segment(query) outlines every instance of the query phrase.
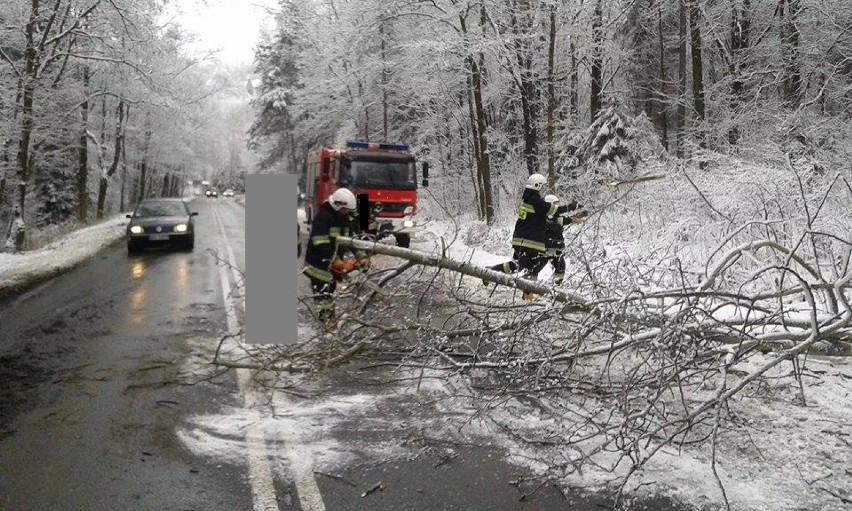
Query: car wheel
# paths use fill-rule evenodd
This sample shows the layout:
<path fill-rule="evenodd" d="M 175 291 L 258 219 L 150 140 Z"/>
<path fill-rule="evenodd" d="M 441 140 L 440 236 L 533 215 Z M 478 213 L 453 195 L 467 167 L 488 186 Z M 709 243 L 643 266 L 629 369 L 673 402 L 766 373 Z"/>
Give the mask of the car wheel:
<path fill-rule="evenodd" d="M 133 254 L 139 252 L 141 247 L 137 243 L 129 242 L 128 240 L 127 247 L 128 254 Z"/>
<path fill-rule="evenodd" d="M 184 245 L 184 249 L 188 251 L 193 251 L 194 247 L 194 234 Z"/>

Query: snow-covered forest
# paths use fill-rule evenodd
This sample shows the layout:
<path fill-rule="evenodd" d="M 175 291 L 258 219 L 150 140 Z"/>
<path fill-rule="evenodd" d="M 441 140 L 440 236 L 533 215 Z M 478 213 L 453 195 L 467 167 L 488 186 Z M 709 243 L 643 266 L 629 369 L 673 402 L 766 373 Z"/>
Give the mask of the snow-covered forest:
<path fill-rule="evenodd" d="M 678 454 L 686 474 L 677 487 L 728 509 L 839 509 L 849 504 L 848 441 L 833 436 L 848 418 L 835 401 L 849 398 L 845 377 L 821 356 L 850 353 L 852 309 L 849 304 L 852 215 L 852 4 L 847 0 L 587 1 L 530 0 L 281 1 L 275 29 L 258 48 L 256 66 L 260 82 L 252 140 L 262 152 L 261 166 L 300 172 L 309 148 L 355 139 L 409 143 L 432 167 L 429 189 L 420 193 L 422 219 L 440 224 L 431 256 L 383 248 L 378 251 L 411 260 L 383 274 L 379 286 L 359 287 L 332 340 L 319 333 L 305 345 L 259 361 L 286 372 L 334 365 L 362 353 L 400 359 L 400 369 L 451 382 L 461 373 L 467 382 L 451 393 L 487 424 L 485 435 L 502 435 L 539 453 L 520 457 L 538 466 L 545 478 L 582 486 L 601 473 L 621 491 L 673 478 L 661 475 L 659 456 Z M 525 178 L 534 171 L 548 176 L 550 190 L 567 200 L 580 200 L 592 213 L 583 226 L 566 229 L 569 266 L 563 286 L 555 290 L 546 277 L 536 284 L 485 274 L 476 250 L 509 258 L 515 210 Z M 833 425 L 821 431 L 767 418 L 777 415 L 823 420 Z M 519 302 L 513 287 L 545 295 L 533 304 Z M 818 452 L 810 437 L 819 437 L 837 449 Z M 481 277 L 502 282 L 496 290 L 480 286 Z M 784 460 L 803 459 L 798 475 Z"/>
<path fill-rule="evenodd" d="M 214 179 L 225 187 L 241 182 L 241 175 L 250 164 L 245 145 L 245 133 L 251 122 L 245 87 L 248 69 L 221 69 L 206 55 L 191 54 L 183 49 L 191 39 L 168 15 L 166 3 L 154 0 L 50 0 L 6 0 L 0 4 L 0 227 L 0 247 L 8 251 L 31 250 L 54 236 L 131 207 L 141 198 L 185 194 L 188 180 Z"/>
<path fill-rule="evenodd" d="M 848 169 L 851 62 L 850 57 L 852 10 L 847 0 L 727 0 L 714 2 L 470 0 L 426 1 L 282 2 L 276 29 L 259 48 L 256 66 L 261 79 L 262 104 L 252 135 L 267 143 L 266 165 L 282 162 L 297 170 L 310 147 L 349 138 L 409 142 L 437 168 L 435 192 L 454 210 L 464 211 L 471 191 L 482 217 L 491 222 L 499 210 L 510 209 L 521 177 L 538 169 L 554 182 L 563 177 L 565 190 L 576 187 L 577 174 L 591 174 L 597 179 L 634 177 L 662 164 L 668 176 L 699 168 L 719 184 L 743 174 L 742 165 L 764 166 L 823 182 Z M 624 129 L 596 139 L 602 125 L 611 126 L 620 119 Z M 794 169 L 786 167 L 787 154 Z"/>

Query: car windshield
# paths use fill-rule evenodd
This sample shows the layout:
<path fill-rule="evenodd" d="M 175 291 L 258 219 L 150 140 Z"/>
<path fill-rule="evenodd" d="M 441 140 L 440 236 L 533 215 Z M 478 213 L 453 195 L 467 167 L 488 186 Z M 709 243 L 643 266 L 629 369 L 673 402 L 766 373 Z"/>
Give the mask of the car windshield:
<path fill-rule="evenodd" d="M 177 216 L 184 216 L 188 214 L 185 206 L 182 202 L 164 201 L 162 202 L 147 202 L 139 204 L 135 213 L 135 217 Z"/>
<path fill-rule="evenodd" d="M 362 160 L 344 161 L 341 170 L 340 182 L 342 186 L 349 186 L 359 188 L 416 189 L 415 162 L 385 159 L 373 161 Z"/>

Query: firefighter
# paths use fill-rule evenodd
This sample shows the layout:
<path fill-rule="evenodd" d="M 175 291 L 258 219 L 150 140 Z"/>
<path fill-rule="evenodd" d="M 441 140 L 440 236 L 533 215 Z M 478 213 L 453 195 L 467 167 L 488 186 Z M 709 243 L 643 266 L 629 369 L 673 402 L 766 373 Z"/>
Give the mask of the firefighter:
<path fill-rule="evenodd" d="M 582 206 L 575 201 L 566 206 L 558 207 L 555 214 L 547 218 L 545 230 L 546 234 L 546 257 L 553 267 L 554 271 L 554 281 L 556 285 L 560 285 L 564 278 L 566 264 L 564 256 L 565 243 L 564 238 L 564 229 L 566 220 L 570 223 L 582 223 L 586 214 Z M 559 199 L 556 195 L 550 194 L 543 198 L 548 203 L 552 205 L 559 203 Z"/>
<path fill-rule="evenodd" d="M 355 259 L 346 261 L 342 258 L 349 250 L 341 247 L 335 250 L 337 236 L 351 236 L 352 220 L 351 214 L 356 211 L 356 199 L 353 193 L 345 188 L 339 188 L 322 204 L 314 217 L 305 253 L 305 266 L 304 273 L 310 278 L 315 297 L 317 316 L 322 322 L 331 319 L 334 315 L 334 307 L 333 294 L 344 275 L 356 267 Z"/>
<path fill-rule="evenodd" d="M 490 269 L 507 273 L 515 273 L 522 270 L 524 276 L 530 274 L 537 275 L 547 263 L 545 239 L 545 224 L 547 217 L 554 215 L 557 210 L 557 205 L 548 203 L 541 197 L 541 191 L 546 183 L 546 178 L 542 175 L 537 173 L 529 176 L 522 197 L 522 202 L 518 208 L 518 216 L 513 233 L 512 246 L 514 250 L 512 260 L 490 267 Z M 532 294 L 524 292 L 523 298 L 527 300 L 532 299 Z"/>

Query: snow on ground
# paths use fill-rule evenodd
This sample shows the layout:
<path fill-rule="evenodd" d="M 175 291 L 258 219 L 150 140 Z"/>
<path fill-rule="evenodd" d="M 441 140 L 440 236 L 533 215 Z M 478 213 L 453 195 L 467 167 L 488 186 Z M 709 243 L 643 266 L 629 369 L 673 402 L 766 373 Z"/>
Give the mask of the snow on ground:
<path fill-rule="evenodd" d="M 773 398 L 751 396 L 732 400 L 731 409 L 739 426 L 720 432 L 717 456 L 717 468 L 732 509 L 748 511 L 803 510 L 838 511 L 851 508 L 835 495 L 848 499 L 852 493 L 852 451 L 849 426 L 852 422 L 852 410 L 848 405 L 852 396 L 852 365 L 846 359 L 813 359 L 808 363 L 813 372 L 807 374 L 805 392 L 807 406 L 796 405 L 798 389 L 790 377 L 780 381 L 772 388 Z M 446 413 L 467 415 L 478 419 L 461 426 L 462 433 L 502 447 L 511 461 L 543 476 L 553 476 L 552 467 L 561 466 L 572 452 L 563 447 L 532 447 L 506 435 L 504 429 L 494 424 L 508 425 L 522 436 L 535 437 L 537 432 L 567 430 L 551 415 L 545 416 L 515 400 L 509 400 L 500 407 L 481 412 L 481 403 L 448 396 L 471 395 L 470 388 L 460 388 L 456 378 L 455 388 L 444 388 L 447 399 L 436 399 Z M 698 446 L 666 446 L 636 475 L 626 489 L 637 489 L 639 495 L 668 495 L 698 509 L 719 509 L 722 498 L 711 468 L 711 448 L 709 444 Z M 626 465 L 613 472 L 599 468 L 613 466 L 617 460 L 613 453 L 598 453 L 583 468 L 583 472 L 566 475 L 561 482 L 569 487 L 602 488 L 604 484 L 624 475 Z M 768 359 L 763 355 L 750 362 L 752 369 Z M 788 365 L 770 376 L 779 376 L 790 370 Z"/>
<path fill-rule="evenodd" d="M 790 364 L 780 363 L 765 393 L 738 397 L 730 404 L 737 426 L 721 431 L 716 465 L 733 509 L 751 511 L 852 510 L 852 406 L 852 364 L 848 358 L 810 357 L 803 380 L 806 405 L 798 404 L 799 389 L 789 374 Z M 338 466 L 366 456 L 380 459 L 401 454 L 400 445 L 378 442 L 358 446 L 329 434 L 336 425 L 359 424 L 376 431 L 397 429 L 406 426 L 389 417 L 384 424 L 375 411 L 396 394 L 381 396 L 331 395 L 313 400 L 300 400 L 296 406 L 279 396 L 265 415 L 263 426 L 269 441 L 316 459 L 319 469 Z M 121 215 L 72 233 L 40 250 L 18 254 L 0 254 L 0 294 L 68 270 L 124 237 L 125 216 Z M 636 477 L 629 489 L 642 484 L 642 490 L 679 497 L 697 508 L 721 502 L 720 491 L 711 471 L 709 446 L 666 447 Z M 512 251 L 509 245 L 513 219 L 505 216 L 491 228 L 469 216 L 452 219 L 425 218 L 411 248 L 431 251 L 446 245 L 448 257 L 485 266 L 509 260 Z M 466 434 L 502 446 L 513 461 L 541 473 L 563 459 L 564 452 L 522 445 L 483 420 L 466 421 L 474 405 L 457 398 L 459 377 L 452 382 L 428 378 L 417 392 L 430 395 L 443 394 L 447 398 L 437 400 L 447 414 L 466 424 L 455 424 L 444 416 L 429 423 L 436 436 L 441 430 L 448 435 Z M 243 433 L 248 415 L 238 407 L 225 407 L 220 413 L 193 417 L 177 435 L 195 451 L 240 462 L 245 452 Z M 490 419 L 522 428 L 537 429 L 554 426 L 518 401 L 489 412 Z M 582 476 L 575 474 L 563 480 L 568 485 L 596 486 L 612 478 L 612 474 L 587 466 Z M 643 248 L 636 238 L 627 236 L 606 246 L 607 254 L 634 254 Z M 769 354 L 751 358 L 742 369 L 749 370 L 766 361 Z M 548 266 L 539 277 L 548 282 L 552 270 Z M 196 361 L 209 360 L 209 354 L 196 353 Z M 395 394 L 415 392 L 412 387 L 394 390 Z M 299 330 L 310 337 L 308 326 Z M 278 468 L 286 473 L 284 460 Z M 244 196 L 234 199 L 244 205 Z M 603 454 L 600 463 L 609 462 Z M 208 349 L 213 343 L 203 340 Z"/>
<path fill-rule="evenodd" d="M 55 276 L 76 266 L 97 254 L 101 250 L 122 239 L 125 235 L 124 226 L 128 223 L 124 213 L 99 223 L 71 233 L 41 249 L 17 254 L 0 253 L 0 296 L 37 281 Z"/>
<path fill-rule="evenodd" d="M 852 360 L 839 357 L 810 357 L 804 379 L 806 406 L 798 405 L 799 388 L 790 374 L 791 364 L 781 363 L 769 377 L 777 379 L 768 396 L 740 396 L 731 402 L 731 410 L 738 425 L 721 432 L 717 455 L 717 468 L 732 509 L 751 511 L 812 510 L 831 511 L 852 508 L 852 380 Z M 699 446 L 667 446 L 647 465 L 628 487 L 651 493 L 666 493 L 697 507 L 722 503 L 720 490 L 712 472 L 710 443 Z M 448 243 L 457 235 L 447 251 L 449 257 L 485 266 L 508 260 L 510 253 L 511 222 L 506 221 L 486 230 L 482 222 L 464 221 L 433 221 L 429 227 L 435 238 Z M 515 462 L 543 474 L 551 467 L 565 462 L 563 449 L 532 448 L 505 435 L 503 430 L 482 420 L 466 423 L 464 431 L 478 438 L 501 445 Z M 542 422 L 531 408 L 514 401 L 487 413 L 490 418 L 519 430 L 538 431 L 547 426 L 559 430 L 559 424 Z M 567 485 L 592 487 L 613 479 L 613 473 L 587 466 L 582 475 L 573 475 L 563 480 Z M 477 407 L 461 400 L 439 400 L 445 412 L 457 414 L 466 408 L 472 417 Z M 753 371 L 769 360 L 770 355 L 759 355 L 734 368 Z M 629 240 L 621 246 L 609 246 L 607 252 L 629 254 L 636 249 Z M 601 454 L 595 461 L 604 466 L 612 465 L 613 457 Z M 470 395 L 472 390 L 444 389 L 448 395 Z M 540 275 L 540 280 L 548 281 L 552 271 L 549 265 Z M 489 253 L 481 247 L 496 247 L 500 255 Z"/>
<path fill-rule="evenodd" d="M 765 393 L 738 397 L 730 403 L 736 426 L 721 430 L 716 464 L 732 509 L 748 511 L 838 511 L 852 508 L 852 430 L 852 363 L 846 358 L 810 357 L 804 379 L 806 406 L 798 405 L 798 387 L 788 375 L 790 364 L 779 364 Z M 529 446 L 518 442 L 493 424 L 498 423 L 529 431 L 560 427 L 551 416 L 544 416 L 515 400 L 482 414 L 478 403 L 458 396 L 473 394 L 462 378 L 426 378 L 414 385 L 393 389 L 382 395 L 327 393 L 318 398 L 296 400 L 278 393 L 263 414 L 263 430 L 276 455 L 275 468 L 284 477 L 289 473 L 287 450 L 291 459 L 314 459 L 316 470 L 327 471 L 364 459 L 385 459 L 407 455 L 398 442 L 357 442 L 333 435 L 333 430 L 372 431 L 397 431 L 408 424 L 386 413 L 389 403 L 403 395 L 414 395 L 437 404 L 442 414 L 417 418 L 422 428 L 435 437 L 456 438 L 465 435 L 503 448 L 511 461 L 542 475 L 565 460 L 565 449 Z M 721 494 L 712 472 L 710 444 L 699 446 L 666 446 L 629 484 L 627 490 L 638 488 L 638 493 L 665 494 L 680 499 L 695 509 L 721 509 Z M 424 219 L 411 248 L 433 251 L 445 245 L 449 257 L 485 266 L 505 261 L 512 255 L 509 244 L 513 219 L 504 217 L 493 228 L 466 216 L 454 219 Z M 194 452 L 241 463 L 245 455 L 244 431 L 249 415 L 240 407 L 225 407 L 218 413 L 192 417 L 177 435 Z M 564 485 L 596 488 L 623 473 L 624 466 L 614 474 L 587 463 L 582 474 L 565 475 Z M 635 238 L 607 245 L 607 254 L 629 257 L 638 250 Z M 752 370 L 773 355 L 759 355 L 733 369 Z M 613 454 L 601 454 L 594 461 L 605 467 L 614 462 Z M 314 336 L 310 325 L 300 325 L 300 339 Z M 200 339 L 198 350 L 210 350 L 215 343 Z M 552 271 L 548 266 L 539 277 L 547 282 Z M 209 355 L 198 354 L 197 361 L 209 360 Z M 479 279 L 465 279 L 473 287 Z"/>

